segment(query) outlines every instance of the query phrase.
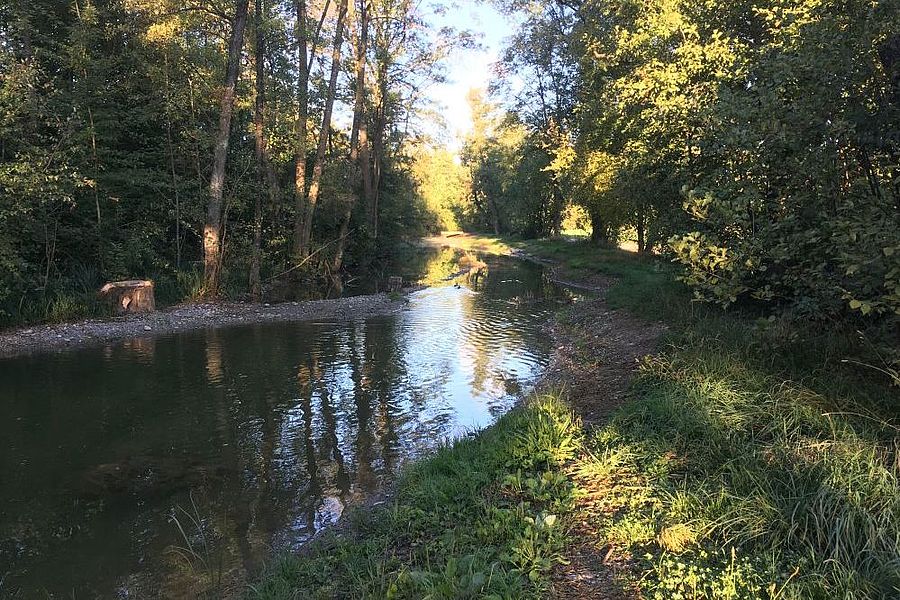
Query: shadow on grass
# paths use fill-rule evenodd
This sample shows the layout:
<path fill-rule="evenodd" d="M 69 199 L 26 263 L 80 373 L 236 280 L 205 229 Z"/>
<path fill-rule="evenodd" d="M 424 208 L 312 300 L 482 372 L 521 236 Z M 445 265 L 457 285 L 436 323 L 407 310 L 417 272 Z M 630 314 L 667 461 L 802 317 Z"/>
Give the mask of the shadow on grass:
<path fill-rule="evenodd" d="M 784 319 L 765 319 L 693 304 L 665 267 L 654 266 L 651 260 L 616 255 L 605 265 L 608 250 L 579 257 L 578 251 L 563 250 L 568 264 L 587 265 L 590 255 L 600 262 L 592 268 L 619 278 L 609 295 L 610 304 L 671 325 L 659 355 L 645 360 L 631 392 L 632 398 L 607 425 L 592 432 L 586 443 L 586 458 L 576 471 L 578 484 L 597 500 L 589 507 L 599 544 L 605 544 L 636 561 L 633 575 L 650 598 L 889 598 L 900 594 L 900 453 L 898 447 L 900 393 L 889 379 L 845 360 L 871 361 L 870 347 L 853 332 L 829 331 Z"/>

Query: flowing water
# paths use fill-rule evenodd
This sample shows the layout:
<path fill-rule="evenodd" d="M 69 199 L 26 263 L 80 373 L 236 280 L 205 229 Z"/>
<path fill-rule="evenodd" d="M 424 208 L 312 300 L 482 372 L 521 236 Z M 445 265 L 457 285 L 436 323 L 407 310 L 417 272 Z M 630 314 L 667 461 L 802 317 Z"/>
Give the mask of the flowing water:
<path fill-rule="evenodd" d="M 559 303 L 571 301 L 569 294 L 548 281 L 538 266 L 510 260 L 487 259 L 487 266 L 411 295 L 407 309 L 398 315 L 347 322 L 314 322 L 236 327 L 133 340 L 102 347 L 0 361 L 0 598 L 169 598 L 229 595 L 248 583 L 272 554 L 295 549 L 326 525 L 335 522 L 346 507 L 376 496 L 408 460 L 428 452 L 442 441 L 490 424 L 516 401 L 547 364 L 551 350 L 544 326 Z M 446 251 L 431 256 L 424 276 L 437 281 L 456 270 L 458 254 Z"/>

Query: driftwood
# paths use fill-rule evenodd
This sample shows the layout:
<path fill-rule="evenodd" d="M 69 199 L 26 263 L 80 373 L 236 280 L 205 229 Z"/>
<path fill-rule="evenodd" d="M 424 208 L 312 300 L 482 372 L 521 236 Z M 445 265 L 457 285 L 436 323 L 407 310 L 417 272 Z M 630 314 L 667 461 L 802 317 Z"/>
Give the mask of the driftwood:
<path fill-rule="evenodd" d="M 154 282 L 147 280 L 131 280 L 108 283 L 101 288 L 99 295 L 108 302 L 117 315 L 152 312 L 155 310 Z"/>

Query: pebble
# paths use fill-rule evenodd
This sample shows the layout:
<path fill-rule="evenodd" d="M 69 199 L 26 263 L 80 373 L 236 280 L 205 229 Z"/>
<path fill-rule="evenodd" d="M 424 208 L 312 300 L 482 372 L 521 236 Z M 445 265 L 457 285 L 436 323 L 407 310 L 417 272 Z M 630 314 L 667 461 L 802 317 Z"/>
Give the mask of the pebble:
<path fill-rule="evenodd" d="M 143 331 L 151 331 L 152 329 L 149 325 L 145 325 L 143 329 L 145 330 Z"/>

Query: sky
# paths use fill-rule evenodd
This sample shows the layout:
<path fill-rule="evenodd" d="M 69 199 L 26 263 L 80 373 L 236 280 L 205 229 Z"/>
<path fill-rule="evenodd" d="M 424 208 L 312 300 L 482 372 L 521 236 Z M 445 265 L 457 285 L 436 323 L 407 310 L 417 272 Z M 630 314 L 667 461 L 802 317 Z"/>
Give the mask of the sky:
<path fill-rule="evenodd" d="M 513 33 L 513 24 L 488 3 L 476 0 L 445 0 L 446 14 L 434 18 L 434 27 L 449 26 L 474 32 L 481 48 L 460 50 L 448 61 L 447 83 L 433 85 L 429 94 L 437 109 L 443 116 L 447 123 L 450 139 L 446 140 L 451 150 L 459 150 L 467 133 L 471 130 L 472 121 L 466 97 L 471 88 L 487 88 L 493 73 L 493 65 L 498 59 L 506 38 Z"/>

